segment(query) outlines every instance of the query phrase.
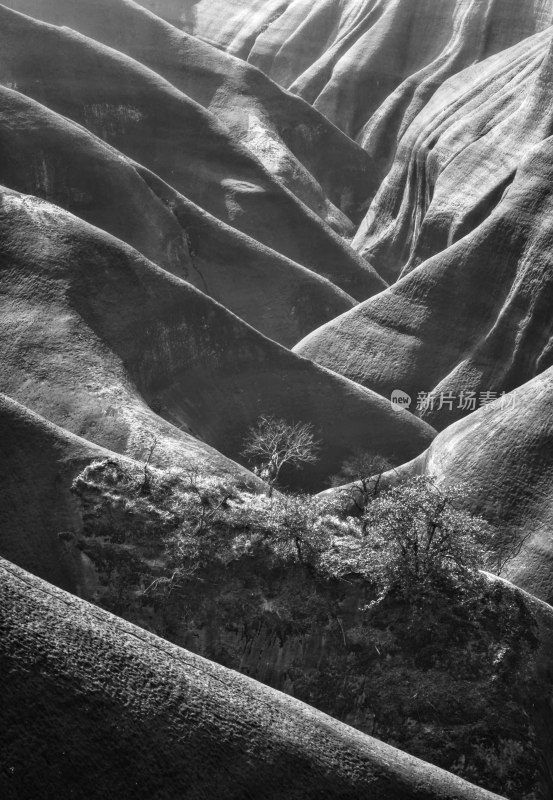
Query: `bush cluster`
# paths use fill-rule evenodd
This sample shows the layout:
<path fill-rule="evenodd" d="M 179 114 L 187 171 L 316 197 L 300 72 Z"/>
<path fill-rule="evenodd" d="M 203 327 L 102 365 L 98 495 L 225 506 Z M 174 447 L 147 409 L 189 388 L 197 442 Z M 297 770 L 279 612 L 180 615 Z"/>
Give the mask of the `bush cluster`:
<path fill-rule="evenodd" d="M 532 619 L 515 594 L 488 582 L 479 570 L 485 563 L 485 544 L 493 533 L 484 521 L 462 510 L 463 489 L 440 490 L 429 478 L 416 478 L 386 489 L 379 482 L 367 483 L 363 509 L 351 516 L 335 507 L 333 497 L 258 492 L 196 471 L 184 475 L 150 469 L 133 474 L 115 460 L 92 463 L 75 481 L 74 488 L 82 503 L 85 530 L 80 545 L 98 567 L 105 585 L 97 600 L 116 612 L 234 669 L 251 669 L 244 654 L 264 631 L 277 637 L 281 649 L 296 641 L 304 653 L 315 647 L 318 655 L 288 662 L 285 681 L 277 668 L 251 674 L 420 757 L 509 796 L 531 799 L 535 780 L 536 758 L 532 725 L 525 710 L 532 690 L 530 665 L 535 644 Z"/>

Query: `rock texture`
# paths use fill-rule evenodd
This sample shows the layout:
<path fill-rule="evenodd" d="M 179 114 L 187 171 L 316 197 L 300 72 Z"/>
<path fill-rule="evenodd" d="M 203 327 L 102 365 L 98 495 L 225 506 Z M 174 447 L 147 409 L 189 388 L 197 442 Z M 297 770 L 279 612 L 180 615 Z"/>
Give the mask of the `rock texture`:
<path fill-rule="evenodd" d="M 135 248 L 155 263 L 205 292 L 269 337 L 291 346 L 304 334 L 354 305 L 354 301 L 326 279 L 288 259 L 217 219 L 185 198 L 144 167 L 133 162 L 82 128 L 18 92 L 0 87 L 0 183 L 13 189 L 40 197 L 62 207 Z"/>
<path fill-rule="evenodd" d="M 92 597 L 97 573 L 66 537 L 82 534 L 82 517 L 70 488 L 75 475 L 97 458 L 115 458 L 141 471 L 144 461 L 183 472 L 197 468 L 261 488 L 242 462 L 243 438 L 262 413 L 312 425 L 323 446 L 319 463 L 283 476 L 290 487 L 317 491 L 355 450 L 371 451 L 400 465 L 391 478 L 432 473 L 443 484 L 465 483 L 468 508 L 486 515 L 505 535 L 497 544 L 498 572 L 552 604 L 553 274 L 552 0 L 126 0 L 6 0 L 0 7 L 0 317 L 1 555 L 61 587 Z M 346 728 L 311 709 L 162 642 L 2 562 L 0 656 L 8 701 L 8 725 L 2 726 L 1 796 L 101 796 L 211 797 L 484 798 L 487 794 Z M 526 598 L 541 626 L 537 686 L 550 686 L 551 620 L 546 604 Z M 553 712 L 548 694 L 535 716 L 546 775 L 553 772 L 548 746 Z M 275 644 L 263 641 L 251 658 L 279 660 Z M 409 395 L 408 410 L 389 403 L 394 389 Z M 321 637 L 310 656 L 326 654 Z"/>
<path fill-rule="evenodd" d="M 267 171 L 258 159 L 214 116 L 157 74 L 119 52 L 64 28 L 55 27 L 2 7 L 0 11 L 0 82 L 34 99 L 86 127 L 101 138 L 155 173 L 174 188 L 218 218 L 334 282 L 341 288 L 361 299 L 382 288 L 383 283 L 365 260 L 355 254 L 336 233 Z M 71 68 L 76 62 L 80 65 L 78 72 Z"/>
<path fill-rule="evenodd" d="M 438 5 L 432 0 L 410 3 L 399 0 L 350 0 L 340 3 L 327 0 L 313 4 L 307 0 L 248 0 L 181 2 L 173 0 L 141 0 L 141 4 L 179 26 L 256 65 L 278 82 L 306 99 L 353 138 L 358 138 L 381 158 L 383 154 L 377 144 L 383 146 L 386 137 L 393 153 L 395 135 L 448 77 L 548 27 L 553 20 L 551 0 L 521 4 L 508 0 L 445 0 Z"/>
<path fill-rule="evenodd" d="M 296 351 L 387 396 L 396 387 L 416 397 L 419 392 L 508 392 L 550 366 L 550 269 L 549 265 L 551 68 L 551 2 L 535 5 L 464 0 L 436 3 L 362 2 L 308 4 L 300 2 L 232 4 L 224 26 L 217 26 L 218 4 L 199 2 L 178 23 L 174 3 L 151 0 L 147 5 L 188 30 L 192 30 L 254 64 L 310 102 L 358 141 L 373 158 L 381 184 L 352 243 L 388 282 L 398 284 L 301 341 Z M 426 419 L 442 427 L 467 411 L 459 407 L 457 416 L 428 413 Z"/>
<path fill-rule="evenodd" d="M 398 462 L 421 452 L 433 438 L 434 429 L 376 395 L 293 354 L 255 331 L 198 290 L 149 262 L 126 245 L 51 204 L 4 189 L 0 209 L 2 245 L 1 295 L 4 324 L 0 348 L 3 364 L 2 387 L 5 393 L 57 424 L 104 447 L 142 460 L 156 440 L 153 462 L 189 468 L 193 464 L 217 471 L 229 467 L 213 448 L 234 459 L 239 458 L 246 430 L 264 413 L 312 423 L 323 444 L 321 460 L 300 474 L 305 486 L 315 485 L 335 470 L 350 450 L 352 441 L 362 441 Z"/>
<path fill-rule="evenodd" d="M 550 257 L 553 151 L 549 138 L 529 151 L 518 167 L 511 186 L 488 218 L 460 240 L 422 263 L 386 291 L 309 335 L 294 350 L 385 395 L 400 388 L 416 399 L 420 392 L 451 393 L 457 398 L 452 413 L 436 407 L 425 411 L 425 417 L 441 428 L 474 409 L 461 407 L 457 402 L 463 392 L 508 392 L 550 367 L 552 361 L 550 309 L 553 285 Z"/>
<path fill-rule="evenodd" d="M 0 735 L 3 758 L 0 787 L 5 798 L 66 794 L 69 786 L 74 796 L 98 798 L 107 796 L 162 797 L 193 797 L 350 798 L 373 797 L 388 800 L 491 800 L 495 796 L 368 737 L 292 699 L 180 649 L 59 590 L 2 560 L 0 564 L 0 661 L 3 675 L 4 721 Z"/>
<path fill-rule="evenodd" d="M 549 83 L 551 31 L 547 29 L 500 53 L 462 71 L 445 81 L 418 111 L 416 115 L 406 119 L 391 168 L 356 236 L 355 245 L 359 251 L 374 259 L 379 271 L 393 280 L 415 268 L 429 258 L 471 233 L 488 217 L 510 191 L 511 184 L 525 168 L 526 160 L 550 136 L 551 96 Z"/>
<path fill-rule="evenodd" d="M 316 213 L 331 224 L 349 228 L 341 213 L 355 222 L 359 221 L 376 177 L 368 154 L 301 99 L 283 91 L 260 71 L 242 61 L 208 46 L 129 0 L 101 0 L 92 4 L 84 0 L 10 0 L 3 5 L 57 25 L 65 25 L 126 54 L 148 66 L 194 100 L 212 112 L 258 157 L 268 170 L 274 174 Z"/>

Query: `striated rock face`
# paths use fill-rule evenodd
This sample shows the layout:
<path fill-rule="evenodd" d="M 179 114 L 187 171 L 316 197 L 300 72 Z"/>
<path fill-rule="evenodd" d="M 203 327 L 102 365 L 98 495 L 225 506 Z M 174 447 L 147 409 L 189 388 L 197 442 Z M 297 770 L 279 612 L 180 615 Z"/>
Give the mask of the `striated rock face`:
<path fill-rule="evenodd" d="M 462 392 L 508 392 L 548 368 L 552 363 L 550 307 L 553 287 L 550 257 L 553 153 L 550 139 L 533 148 L 517 169 L 512 185 L 486 220 L 456 243 L 422 263 L 388 290 L 309 335 L 294 350 L 383 394 L 402 388 L 416 399 L 419 392 L 452 393 L 458 400 Z M 425 417 L 441 428 L 473 410 L 470 405 L 464 408 L 456 402 L 453 411 L 445 413 L 437 407 L 425 410 Z"/>
<path fill-rule="evenodd" d="M 329 0 L 313 3 L 308 0 L 247 0 L 202 0 L 182 3 L 171 0 L 140 0 L 140 4 L 169 20 L 172 24 L 195 34 L 259 67 L 279 83 L 303 97 L 352 137 L 360 141 L 381 158 L 395 145 L 395 135 L 420 109 L 437 88 L 450 76 L 548 27 L 553 20 L 553 8 L 549 0 L 519 4 L 513 0 L 444 0 L 438 4 L 431 0 L 407 3 L 396 0 L 349 0 L 339 3 Z"/>
<path fill-rule="evenodd" d="M 4 392 L 57 424 L 100 445 L 135 458 L 145 458 L 154 437 L 157 441 L 153 462 L 189 467 L 194 463 L 218 471 L 221 461 L 213 446 L 234 460 L 239 457 L 246 431 L 262 413 L 311 422 L 323 443 L 322 460 L 302 472 L 303 485 L 317 485 L 345 459 L 353 440 L 367 441 L 384 455 L 395 455 L 396 463 L 422 451 L 435 435 L 432 428 L 374 394 L 293 354 L 263 336 L 185 282 L 159 268 L 122 243 L 64 211 L 41 200 L 3 190 L 0 211 L 3 258 L 0 280 L 4 325 L 1 345 Z"/>
<path fill-rule="evenodd" d="M 292 699 L 165 642 L 42 581 L 3 560 L 0 564 L 0 661 L 3 677 L 4 721 L 0 735 L 4 767 L 0 776 L 2 795 L 7 798 L 65 794 L 69 785 L 74 792 L 91 798 L 127 796 L 130 786 L 134 797 L 214 797 L 359 798 L 367 796 L 389 800 L 492 800 L 496 796 L 364 735 Z"/>
<path fill-rule="evenodd" d="M 415 116 L 404 120 L 396 154 L 389 172 L 356 236 L 355 245 L 358 250 L 374 260 L 380 272 L 394 280 L 469 234 L 481 225 L 511 190 L 511 186 L 525 169 L 526 162 L 550 135 L 552 102 L 550 86 L 551 58 L 551 30 L 547 29 L 445 81 Z"/>

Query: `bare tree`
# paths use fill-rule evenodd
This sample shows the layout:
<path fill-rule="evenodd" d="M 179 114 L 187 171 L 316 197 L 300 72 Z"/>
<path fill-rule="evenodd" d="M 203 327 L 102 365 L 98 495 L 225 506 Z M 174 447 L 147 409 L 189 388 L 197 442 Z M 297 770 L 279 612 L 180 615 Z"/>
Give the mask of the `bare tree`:
<path fill-rule="evenodd" d="M 346 512 L 353 516 L 360 516 L 371 501 L 377 497 L 380 491 L 382 475 L 392 469 L 392 465 L 390 461 L 369 451 L 358 449 L 347 459 L 342 464 L 340 472 L 332 476 L 329 481 L 331 488 L 337 488 L 344 487 L 344 496 L 350 502 Z"/>
<path fill-rule="evenodd" d="M 272 490 L 278 479 L 282 468 L 286 464 L 297 466 L 308 463 L 314 463 L 319 459 L 320 445 L 314 435 L 313 426 L 308 423 L 300 423 L 290 424 L 282 419 L 277 419 L 271 416 L 262 416 L 250 430 L 245 440 L 242 454 L 255 464 L 255 472 L 268 483 Z"/>
<path fill-rule="evenodd" d="M 490 545 L 487 567 L 500 577 L 509 563 L 521 554 L 523 549 L 530 539 L 533 534 L 532 529 L 525 534 L 518 529 L 506 533 L 500 529 L 492 539 Z"/>

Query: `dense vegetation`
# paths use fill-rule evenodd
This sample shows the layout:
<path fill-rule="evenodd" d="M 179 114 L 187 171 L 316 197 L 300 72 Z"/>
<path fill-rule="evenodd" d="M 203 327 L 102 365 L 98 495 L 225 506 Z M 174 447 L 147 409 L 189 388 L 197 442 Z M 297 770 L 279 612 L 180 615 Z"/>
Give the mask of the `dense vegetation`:
<path fill-rule="evenodd" d="M 74 489 L 83 506 L 84 533 L 77 544 L 95 565 L 101 580 L 94 599 L 109 609 L 203 655 L 273 685 L 369 733 L 510 798 L 534 798 L 538 763 L 532 724 L 527 712 L 536 690 L 532 678 L 532 655 L 536 644 L 531 617 L 518 593 L 478 571 L 485 563 L 485 542 L 493 534 L 485 522 L 461 510 L 462 489 L 441 492 L 428 478 L 418 478 L 382 491 L 378 481 L 365 485 L 367 506 L 357 517 L 338 512 L 324 496 L 261 494 L 196 473 L 183 475 L 149 469 L 133 473 L 114 460 L 94 463 L 75 480 Z"/>

